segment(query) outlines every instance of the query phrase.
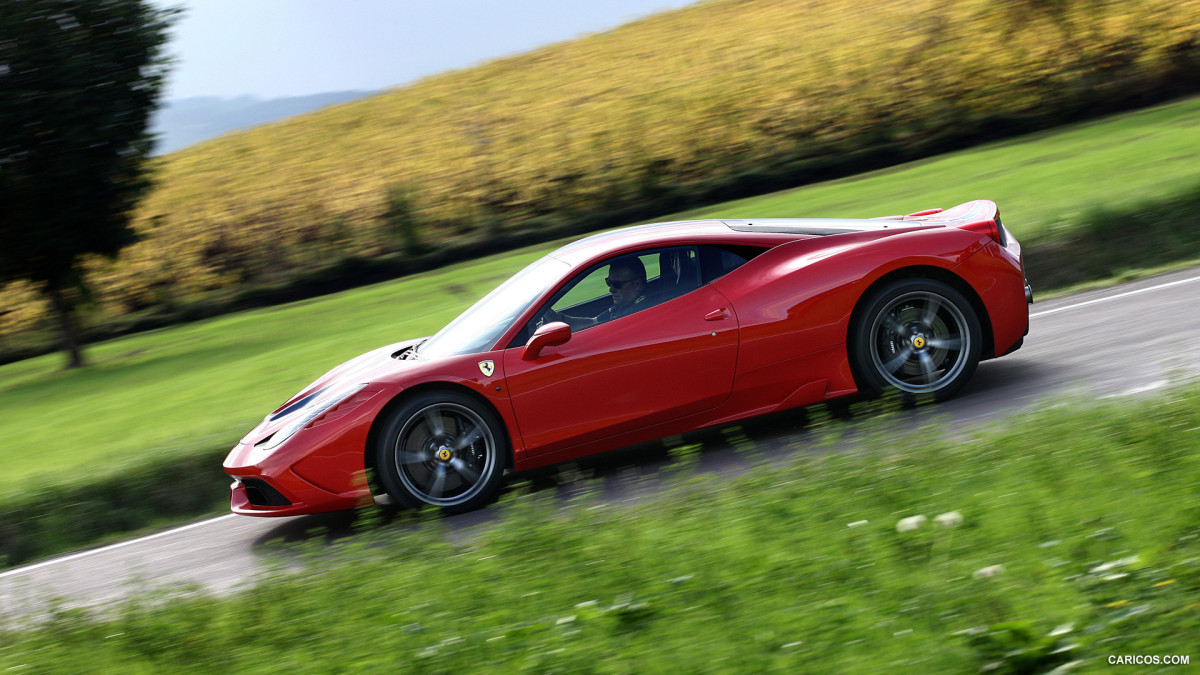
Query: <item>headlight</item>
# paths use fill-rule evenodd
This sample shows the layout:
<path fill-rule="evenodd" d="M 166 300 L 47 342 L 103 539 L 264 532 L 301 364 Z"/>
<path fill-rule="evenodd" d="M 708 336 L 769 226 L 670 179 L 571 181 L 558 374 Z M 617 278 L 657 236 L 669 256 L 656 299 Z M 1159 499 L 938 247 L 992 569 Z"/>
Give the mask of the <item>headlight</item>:
<path fill-rule="evenodd" d="M 292 418 L 288 423 L 266 439 L 253 446 L 250 460 L 253 464 L 264 458 L 301 429 L 338 404 L 350 399 L 367 386 L 367 382 L 338 388 L 329 388 L 320 392 L 303 406 L 285 415 Z"/>

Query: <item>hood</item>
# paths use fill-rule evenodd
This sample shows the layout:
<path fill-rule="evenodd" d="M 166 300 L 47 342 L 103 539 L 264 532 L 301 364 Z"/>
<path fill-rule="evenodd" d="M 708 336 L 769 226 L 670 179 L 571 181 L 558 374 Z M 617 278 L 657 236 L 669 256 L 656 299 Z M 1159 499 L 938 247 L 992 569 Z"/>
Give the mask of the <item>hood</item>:
<path fill-rule="evenodd" d="M 396 357 L 418 344 L 426 338 L 419 338 L 385 346 L 360 355 L 330 370 L 269 414 L 251 431 L 242 439 L 242 443 L 261 444 L 270 437 L 280 433 L 290 436 L 296 429 L 340 402 L 353 396 L 374 380 L 410 366 L 416 362 Z"/>
<path fill-rule="evenodd" d="M 382 376 L 403 368 L 411 362 L 398 357 L 404 352 L 414 347 L 427 338 L 418 338 L 381 347 L 358 356 L 332 369 L 308 386 L 273 413 L 277 413 L 318 389 L 330 386 L 360 384 L 367 383 Z"/>

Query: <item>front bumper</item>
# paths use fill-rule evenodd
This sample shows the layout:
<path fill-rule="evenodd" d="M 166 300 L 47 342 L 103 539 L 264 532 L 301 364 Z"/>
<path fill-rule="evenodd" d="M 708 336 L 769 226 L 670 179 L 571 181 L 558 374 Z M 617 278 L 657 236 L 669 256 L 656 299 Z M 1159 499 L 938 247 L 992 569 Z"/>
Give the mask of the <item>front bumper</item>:
<path fill-rule="evenodd" d="M 283 448 L 266 458 L 255 458 L 251 444 L 243 442 L 233 448 L 223 464 L 223 469 L 233 480 L 230 490 L 231 509 L 234 513 L 259 516 L 286 516 L 318 513 L 355 508 L 372 500 L 362 464 L 361 444 L 321 444 L 325 451 L 320 453 L 297 453 Z"/>
<path fill-rule="evenodd" d="M 254 467 L 231 468 L 226 466 L 226 471 L 235 479 L 230 487 L 231 509 L 234 513 L 257 516 L 288 516 L 320 513 L 354 508 L 372 501 L 371 490 L 364 488 L 342 493 L 334 493 L 315 486 L 289 470 L 278 475 L 268 477 L 256 472 Z"/>
<path fill-rule="evenodd" d="M 264 431 L 253 433 L 233 447 L 223 463 L 223 469 L 234 481 L 231 487 L 231 510 L 237 514 L 260 516 L 289 516 L 352 509 L 372 501 L 364 465 L 364 452 L 371 421 L 383 399 L 375 397 L 378 391 L 362 390 L 354 400 L 354 404 L 335 406 L 270 452 L 255 452 L 255 443 L 262 443 Z"/>

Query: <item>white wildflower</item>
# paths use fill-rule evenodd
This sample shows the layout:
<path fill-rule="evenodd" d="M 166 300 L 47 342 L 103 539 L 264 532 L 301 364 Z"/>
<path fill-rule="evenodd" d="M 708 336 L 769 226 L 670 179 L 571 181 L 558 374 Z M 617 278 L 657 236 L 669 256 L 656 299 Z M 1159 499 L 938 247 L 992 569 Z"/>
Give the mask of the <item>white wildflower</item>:
<path fill-rule="evenodd" d="M 951 511 L 949 512 L 943 513 L 935 517 L 935 521 L 938 526 L 945 528 L 952 528 L 961 525 L 963 521 L 962 515 L 956 511 Z"/>
<path fill-rule="evenodd" d="M 1005 569 L 1003 565 L 998 564 L 985 567 L 975 571 L 972 576 L 976 579 L 980 579 L 996 577 L 1004 573 Z"/>
<path fill-rule="evenodd" d="M 847 524 L 847 527 L 853 528 L 863 526 L 869 524 L 869 521 L 864 519 L 865 520 L 860 520 L 852 522 Z"/>
<path fill-rule="evenodd" d="M 924 515 L 917 515 L 900 519 L 897 523 L 896 528 L 897 532 L 903 533 L 915 530 L 923 526 L 927 519 Z"/>
<path fill-rule="evenodd" d="M 1100 575 L 1117 568 L 1136 564 L 1139 560 L 1137 555 L 1127 557 L 1115 560 L 1098 566 L 1090 570 L 1090 574 Z"/>

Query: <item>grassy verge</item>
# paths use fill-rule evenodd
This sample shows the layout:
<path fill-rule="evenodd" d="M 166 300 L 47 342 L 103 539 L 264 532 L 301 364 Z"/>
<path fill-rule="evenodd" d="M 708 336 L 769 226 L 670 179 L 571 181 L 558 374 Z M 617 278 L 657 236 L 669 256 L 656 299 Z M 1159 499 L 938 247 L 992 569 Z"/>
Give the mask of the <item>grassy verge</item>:
<path fill-rule="evenodd" d="M 1192 188 L 1171 197 L 1126 205 L 1097 205 L 1084 216 L 1079 227 L 1058 235 L 1039 238 L 1032 242 L 1026 255 L 1026 269 L 1029 277 L 1052 289 L 1105 278 L 1134 276 L 1139 269 L 1163 267 L 1200 256 L 1200 182 Z"/>
<path fill-rule="evenodd" d="M 133 601 L 102 619 L 64 610 L 36 630 L 8 632 L 0 642 L 0 666 L 45 671 L 320 671 L 373 668 L 425 673 L 494 671 L 643 672 L 1045 672 L 1066 664 L 1102 669 L 1113 654 L 1196 654 L 1200 626 L 1200 447 L 1200 389 L 1191 388 L 1149 401 L 1047 410 L 968 441 L 939 440 L 935 429 L 896 441 L 887 416 L 871 417 L 877 437 L 857 429 L 860 439 L 849 453 L 831 431 L 817 450 L 801 450 L 782 462 L 759 458 L 756 471 L 721 482 L 687 468 L 697 459 L 690 446 L 675 449 L 678 469 L 658 496 L 636 505 L 605 503 L 600 485 L 585 482 L 565 509 L 547 492 L 512 494 L 499 524 L 458 544 L 439 534 L 439 520 L 428 516 L 383 526 L 364 513 L 362 531 L 351 544 L 298 576 L 279 576 L 229 599 L 198 597 L 170 602 Z"/>
<path fill-rule="evenodd" d="M 123 494 L 99 485 L 152 485 L 175 464 L 199 456 L 217 456 L 274 407 L 326 369 L 376 346 L 434 332 L 476 298 L 555 244 L 542 245 L 313 300 L 228 315 L 105 342 L 89 349 L 94 365 L 78 372 L 57 372 L 59 357 L 49 355 L 0 366 L 0 514 L 8 515 L 0 529 L 0 560 L 12 564 L 90 542 L 87 528 L 70 527 L 70 536 L 45 537 L 48 522 L 91 522 L 93 517 L 72 515 L 81 502 L 127 514 L 117 521 L 138 528 L 164 510 L 161 492 L 136 489 Z M 868 174 L 673 216 L 865 216 L 900 213 L 987 196 L 1000 204 L 1007 223 L 1025 245 L 1031 280 L 1038 295 L 1054 286 L 1200 256 L 1200 165 L 1177 149 L 1184 144 L 1200 145 L 1200 99 L 1192 99 Z M 198 509 L 181 517 L 207 512 L 220 502 L 223 486 L 218 491 L 168 496 Z M 223 479 L 215 462 L 204 481 L 189 482 L 186 489 L 207 490 Z M 110 500 L 62 499 L 63 494 L 110 494 Z"/>
<path fill-rule="evenodd" d="M 98 475 L 82 481 L 43 485 L 0 502 L 0 562 L 13 565 L 51 553 L 68 550 L 151 527 L 173 525 L 188 518 L 228 508 L 228 478 L 219 468 L 228 448 L 143 460 L 137 466 L 116 474 Z"/>

